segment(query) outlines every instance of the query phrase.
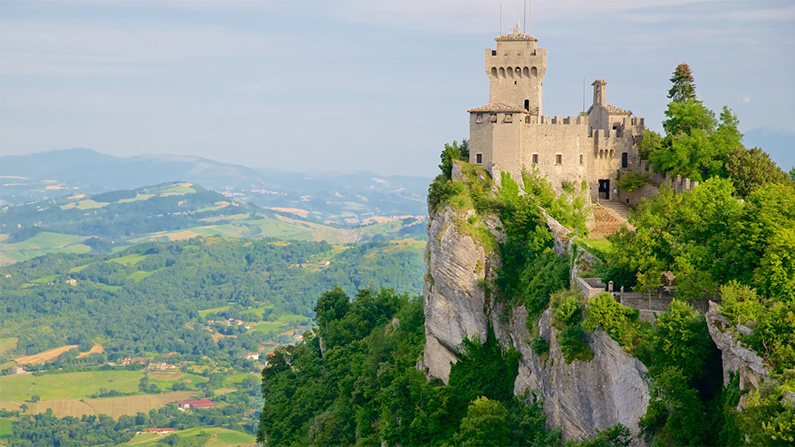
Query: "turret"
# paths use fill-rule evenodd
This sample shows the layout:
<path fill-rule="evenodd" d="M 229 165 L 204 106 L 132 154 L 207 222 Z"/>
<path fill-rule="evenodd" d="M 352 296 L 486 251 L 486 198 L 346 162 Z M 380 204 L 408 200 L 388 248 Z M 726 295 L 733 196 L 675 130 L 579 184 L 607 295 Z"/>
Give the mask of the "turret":
<path fill-rule="evenodd" d="M 607 82 L 603 79 L 597 79 L 591 84 L 594 88 L 593 95 L 593 105 L 606 105 L 606 88 Z"/>
<path fill-rule="evenodd" d="M 538 39 L 528 34 L 521 33 L 517 25 L 512 33 L 500 36 L 495 39 L 497 43 L 495 50 L 487 49 L 485 55 L 485 71 L 489 77 L 490 87 L 489 104 L 502 104 L 524 110 L 533 115 L 540 116 L 542 107 L 542 80 L 546 70 L 546 50 L 537 48 Z"/>

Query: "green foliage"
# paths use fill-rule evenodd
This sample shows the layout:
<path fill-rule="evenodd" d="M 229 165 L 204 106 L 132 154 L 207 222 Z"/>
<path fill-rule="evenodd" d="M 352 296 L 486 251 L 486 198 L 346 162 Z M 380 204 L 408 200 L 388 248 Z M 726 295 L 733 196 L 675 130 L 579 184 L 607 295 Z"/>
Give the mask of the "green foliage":
<path fill-rule="evenodd" d="M 491 400 L 485 397 L 478 397 L 469 405 L 466 416 L 462 419 L 459 430 L 454 437 L 454 445 L 462 447 L 480 447 L 486 445 L 495 445 L 500 446 L 509 445 L 510 429 L 508 422 L 509 414 L 505 407 L 498 401 Z"/>
<path fill-rule="evenodd" d="M 439 167 L 445 178 L 449 180 L 452 179 L 452 172 L 453 160 L 469 161 L 469 144 L 468 140 L 462 140 L 461 146 L 455 141 L 450 144 L 446 143 L 441 154 L 441 163 Z"/>
<path fill-rule="evenodd" d="M 639 154 L 641 158 L 645 159 L 649 159 L 650 155 L 655 152 L 659 150 L 662 146 L 662 136 L 658 133 L 647 128 L 644 131 L 643 140 L 642 138 L 641 142 L 638 147 Z"/>
<path fill-rule="evenodd" d="M 547 180 L 534 165 L 531 171 L 523 170 L 522 175 L 525 193 L 531 196 L 536 205 L 544 208 L 550 216 L 566 227 L 571 230 L 577 230 L 578 234 L 584 236 L 588 234 L 588 230 L 586 226 L 586 220 L 590 212 L 589 201 L 587 195 L 587 184 L 575 185 L 569 182 L 565 182 L 561 185 L 563 190 L 561 194 L 557 194 Z"/>
<path fill-rule="evenodd" d="M 588 362 L 593 359 L 593 352 L 589 347 L 587 338 L 581 322 L 583 311 L 579 294 L 569 290 L 562 290 L 552 295 L 551 299 L 554 312 L 553 325 L 559 330 L 558 339 L 565 363 L 570 363 L 576 360 Z"/>
<path fill-rule="evenodd" d="M 695 99 L 695 84 L 690 67 L 685 63 L 681 63 L 676 68 L 671 79 L 670 80 L 673 84 L 668 94 L 668 98 L 675 102 L 683 102 L 687 100 Z"/>
<path fill-rule="evenodd" d="M 733 279 L 727 284 L 721 287 L 720 292 L 721 303 L 720 308 L 721 312 L 733 323 L 747 324 L 750 321 L 756 321 L 761 314 L 765 312 L 765 308 L 757 295 L 756 290 L 748 286 L 743 285 Z"/>
<path fill-rule="evenodd" d="M 465 192 L 464 186 L 457 182 L 453 182 L 441 174 L 435 178 L 429 187 L 428 198 L 428 206 L 432 217 L 438 208 L 440 204 L 449 203 L 453 197 L 459 196 Z"/>
<path fill-rule="evenodd" d="M 627 427 L 619 423 L 605 430 L 601 431 L 597 430 L 597 435 L 595 438 L 586 440 L 579 442 L 567 442 L 564 447 L 628 447 L 632 440 L 631 432 Z"/>
<path fill-rule="evenodd" d="M 453 442 L 469 445 L 485 432 L 505 439 L 507 445 L 550 445 L 559 441 L 559 433 L 546 433 L 544 416 L 538 404 L 528 405 L 513 397 L 513 383 L 518 372 L 518 354 L 515 350 L 503 353 L 491 330 L 482 345 L 479 338 L 464 341 L 459 361 L 452 366 L 448 387 L 437 381 L 428 382 L 415 365 L 424 347 L 424 318 L 421 297 L 411 298 L 383 290 L 379 292 L 359 291 L 346 312 L 323 312 L 326 327 L 351 336 L 327 345 L 321 354 L 321 341 L 310 332 L 301 344 L 277 349 L 263 373 L 262 389 L 265 403 L 261 416 L 258 439 L 272 445 L 373 445 L 384 441 L 390 445 L 440 445 Z M 318 301 L 328 310 L 328 301 L 343 303 L 338 291 L 330 291 L 331 296 Z"/>
<path fill-rule="evenodd" d="M 736 147 L 729 157 L 726 158 L 725 165 L 726 174 L 735 186 L 737 193 L 740 197 L 745 197 L 767 183 L 785 183 L 789 180 L 787 174 L 772 161 L 769 155 L 760 148 L 745 149 L 741 147 Z"/>
<path fill-rule="evenodd" d="M 549 353 L 549 341 L 539 335 L 533 342 L 531 346 L 534 352 L 540 356 Z"/>
<path fill-rule="evenodd" d="M 640 419 L 639 424 L 642 432 L 648 439 L 654 437 L 655 441 L 654 445 L 669 446 L 694 446 L 707 445 L 708 441 L 705 437 L 706 426 L 703 422 L 704 407 L 697 391 L 689 386 L 689 380 L 680 368 L 672 366 L 668 366 L 654 376 L 651 384 L 650 401 L 645 415 Z"/>
<path fill-rule="evenodd" d="M 582 326 L 590 332 L 600 328 L 623 347 L 630 352 L 634 352 L 641 341 L 650 338 L 651 328 L 649 324 L 638 319 L 639 310 L 623 306 L 615 300 L 611 294 L 604 292 L 594 297 L 589 299 L 585 312 L 585 320 Z"/>
<path fill-rule="evenodd" d="M 753 393 L 748 396 L 744 410 L 736 416 L 739 425 L 748 436 L 750 445 L 759 446 L 770 446 L 793 445 L 795 441 L 795 403 L 791 397 L 795 392 L 795 369 L 785 370 L 782 374 L 775 374 L 761 386 L 757 393 Z"/>
<path fill-rule="evenodd" d="M 628 171 L 623 173 L 620 178 L 616 182 L 616 186 L 620 189 L 629 192 L 633 191 L 641 187 L 647 183 L 649 176 L 649 174 L 642 173 L 637 171 Z"/>

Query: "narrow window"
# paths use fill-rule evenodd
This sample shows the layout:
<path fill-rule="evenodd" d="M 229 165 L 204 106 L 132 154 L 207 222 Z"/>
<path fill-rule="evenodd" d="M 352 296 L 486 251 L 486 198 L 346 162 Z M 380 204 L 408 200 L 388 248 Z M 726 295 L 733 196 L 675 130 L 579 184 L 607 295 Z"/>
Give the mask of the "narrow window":
<path fill-rule="evenodd" d="M 533 153 L 535 154 L 532 154 L 532 163 L 534 164 L 538 164 L 538 158 L 539 158 L 537 153 Z"/>
<path fill-rule="evenodd" d="M 579 163 L 581 167 L 584 163 L 584 158 L 583 154 L 579 154 Z"/>
<path fill-rule="evenodd" d="M 527 111 L 529 111 L 529 99 L 525 99 L 524 102 L 524 109 Z"/>
<path fill-rule="evenodd" d="M 562 165 L 562 154 L 556 154 L 555 158 L 556 162 L 556 165 Z"/>
<path fill-rule="evenodd" d="M 481 124 L 479 123 L 483 123 L 483 115 L 482 113 L 478 113 L 476 116 L 476 123 Z"/>
<path fill-rule="evenodd" d="M 477 153 L 476 156 L 476 163 L 478 164 L 482 164 L 482 153 Z"/>
<path fill-rule="evenodd" d="M 622 155 L 622 160 L 621 164 L 622 168 L 628 168 L 628 154 L 627 152 L 623 152 Z"/>

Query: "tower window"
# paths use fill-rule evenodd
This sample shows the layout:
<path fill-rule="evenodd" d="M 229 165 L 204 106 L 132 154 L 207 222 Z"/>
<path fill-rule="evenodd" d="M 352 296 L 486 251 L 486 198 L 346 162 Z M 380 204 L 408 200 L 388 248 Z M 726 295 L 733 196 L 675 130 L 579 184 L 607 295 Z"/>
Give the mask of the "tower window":
<path fill-rule="evenodd" d="M 483 123 L 483 115 L 482 113 L 478 113 L 476 116 L 476 120 L 475 122 L 479 124 L 482 123 Z"/>
<path fill-rule="evenodd" d="M 476 163 L 478 164 L 482 164 L 482 153 L 477 153 L 476 156 Z"/>
<path fill-rule="evenodd" d="M 628 168 L 628 154 L 627 152 L 623 152 L 622 155 L 622 160 L 621 162 L 622 168 Z"/>
<path fill-rule="evenodd" d="M 556 164 L 557 165 L 562 165 L 562 154 L 556 154 L 555 158 Z"/>
<path fill-rule="evenodd" d="M 495 113 L 491 113 L 490 116 L 490 122 L 492 123 L 496 123 L 497 121 L 497 114 Z"/>
<path fill-rule="evenodd" d="M 583 154 L 579 154 L 579 163 L 581 167 L 584 163 L 584 158 Z"/>
<path fill-rule="evenodd" d="M 527 99 L 525 100 L 524 101 L 524 109 L 527 111 L 529 111 L 529 100 Z"/>
<path fill-rule="evenodd" d="M 507 123 L 512 123 L 512 114 L 510 113 L 506 113 L 505 115 L 504 122 Z"/>
<path fill-rule="evenodd" d="M 532 154 L 532 164 L 538 164 L 538 161 L 539 157 L 537 153 L 533 153 L 535 154 Z"/>

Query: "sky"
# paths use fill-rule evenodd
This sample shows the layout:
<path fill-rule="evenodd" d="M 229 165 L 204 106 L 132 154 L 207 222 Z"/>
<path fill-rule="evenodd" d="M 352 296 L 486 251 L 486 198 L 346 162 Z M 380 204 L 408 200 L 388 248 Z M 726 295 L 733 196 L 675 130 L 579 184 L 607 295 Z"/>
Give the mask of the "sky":
<path fill-rule="evenodd" d="M 547 70 L 543 85 L 544 115 L 576 115 L 583 109 L 583 86 L 589 104 L 593 79 L 607 80 L 607 102 L 646 118 L 647 127 L 660 132 L 673 70 L 681 61 L 689 64 L 695 77 L 698 98 L 716 112 L 727 104 L 739 117 L 741 131 L 751 135 L 768 134 L 795 141 L 795 121 L 790 114 L 795 98 L 795 0 L 718 1 L 654 0 L 532 0 L 528 26 L 523 0 L 185 0 L 0 0 L 0 154 L 8 156 L 81 146 L 117 156 L 164 153 L 194 155 L 248 166 L 312 172 L 370 171 L 386 175 L 435 175 L 444 143 L 469 137 L 467 109 L 488 103 L 488 80 L 484 71 L 484 48 L 495 48 L 494 37 L 518 24 L 539 39 L 538 46 L 547 50 Z M 786 169 L 795 164 L 795 147 L 764 147 Z"/>

